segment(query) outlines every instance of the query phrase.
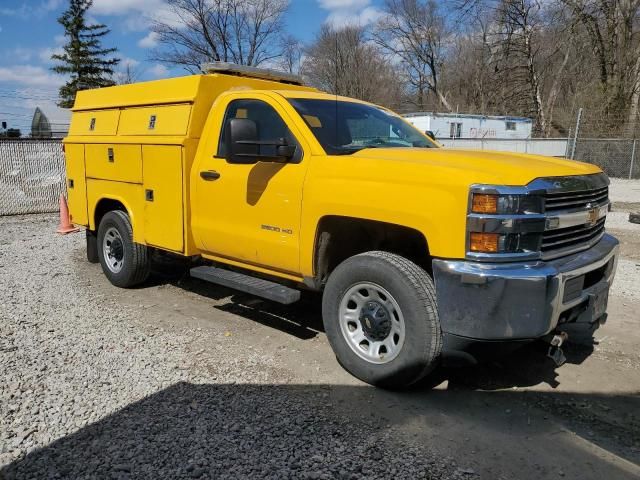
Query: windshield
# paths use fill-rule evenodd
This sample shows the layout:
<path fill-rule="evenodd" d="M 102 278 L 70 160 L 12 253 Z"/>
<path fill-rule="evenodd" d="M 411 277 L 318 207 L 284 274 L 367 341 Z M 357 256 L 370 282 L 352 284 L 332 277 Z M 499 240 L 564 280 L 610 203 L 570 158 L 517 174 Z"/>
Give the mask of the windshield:
<path fill-rule="evenodd" d="M 288 99 L 292 105 L 305 121 L 326 152 L 333 155 L 350 154 L 366 148 L 394 147 L 407 148 L 415 147 L 420 148 L 433 148 L 437 146 L 423 134 L 397 116 L 385 110 L 374 105 L 343 101 L 312 99 Z"/>

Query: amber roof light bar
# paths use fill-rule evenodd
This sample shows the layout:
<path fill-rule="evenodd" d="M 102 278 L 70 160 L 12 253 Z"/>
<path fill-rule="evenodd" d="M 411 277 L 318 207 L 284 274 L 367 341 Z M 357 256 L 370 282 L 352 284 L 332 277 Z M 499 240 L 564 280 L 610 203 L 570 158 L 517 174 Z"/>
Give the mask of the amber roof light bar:
<path fill-rule="evenodd" d="M 270 69 L 265 69 L 226 62 L 203 63 L 200 67 L 203 73 L 217 73 L 230 74 L 279 82 L 297 85 L 304 85 L 303 81 L 300 76 Z"/>

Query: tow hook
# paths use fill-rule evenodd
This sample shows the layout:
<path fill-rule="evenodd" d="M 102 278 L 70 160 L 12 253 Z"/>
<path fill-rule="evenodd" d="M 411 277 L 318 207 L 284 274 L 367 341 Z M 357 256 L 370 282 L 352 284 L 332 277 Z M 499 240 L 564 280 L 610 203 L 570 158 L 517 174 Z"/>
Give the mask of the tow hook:
<path fill-rule="evenodd" d="M 542 339 L 550 344 L 547 356 L 553 360 L 557 367 L 561 366 L 566 362 L 566 358 L 563 352 L 561 347 L 568 338 L 568 334 L 565 332 L 559 332 L 547 335 Z"/>

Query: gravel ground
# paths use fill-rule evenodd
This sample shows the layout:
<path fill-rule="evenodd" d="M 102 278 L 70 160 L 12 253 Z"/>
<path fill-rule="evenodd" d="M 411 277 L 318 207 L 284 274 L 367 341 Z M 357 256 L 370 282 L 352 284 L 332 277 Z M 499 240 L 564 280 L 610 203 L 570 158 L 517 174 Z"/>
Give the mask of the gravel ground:
<path fill-rule="evenodd" d="M 611 291 L 611 295 L 618 295 L 628 300 L 636 302 L 640 305 L 640 261 L 632 260 L 621 258 L 619 260 L 615 279 Z"/>
<path fill-rule="evenodd" d="M 85 269 L 82 235 L 54 236 L 55 220 L 52 216 L 0 217 L 0 387 L 0 478 L 247 478 L 462 478 L 473 472 L 401 437 L 367 418 L 347 417 L 335 412 L 326 388 L 316 385 L 294 385 L 272 350 L 239 346 L 231 333 L 144 323 L 146 303 L 121 305 L 116 295 L 110 295 L 77 269 Z M 196 350 L 196 343 L 208 345 L 207 350 Z"/>
<path fill-rule="evenodd" d="M 618 203 L 635 204 L 640 205 L 640 180 L 634 180 L 611 178 L 610 181 L 609 195 L 610 199 L 614 204 Z"/>
<path fill-rule="evenodd" d="M 400 394 L 367 387 L 339 369 L 323 334 L 315 299 L 284 308 L 187 279 L 155 277 L 140 289 L 120 290 L 110 285 L 97 266 L 86 263 L 83 235 L 55 236 L 55 216 L 0 217 L 0 480 L 31 478 L 398 478 L 528 480 L 567 478 L 640 479 L 640 370 L 638 306 L 640 302 L 640 247 L 635 230 L 612 217 L 626 252 L 619 261 L 618 274 L 611 291 L 609 320 L 595 339 L 567 346 L 568 362 L 559 369 L 546 358 L 544 349 L 524 349 L 498 363 L 447 373 L 423 390 Z"/>
<path fill-rule="evenodd" d="M 628 221 L 629 217 L 629 212 L 622 212 L 612 211 L 607 214 L 606 224 L 606 228 L 610 230 L 626 230 L 640 234 L 640 224 L 632 223 Z"/>

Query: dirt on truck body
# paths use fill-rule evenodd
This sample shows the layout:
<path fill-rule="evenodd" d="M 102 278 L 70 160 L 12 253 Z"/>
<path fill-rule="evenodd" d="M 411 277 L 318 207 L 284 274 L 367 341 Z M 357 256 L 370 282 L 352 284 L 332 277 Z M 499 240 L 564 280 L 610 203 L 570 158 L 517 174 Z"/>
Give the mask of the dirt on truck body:
<path fill-rule="evenodd" d="M 287 304 L 299 301 L 302 290 L 323 292 L 322 313 L 326 335 L 342 366 L 361 380 L 384 387 L 406 387 L 426 377 L 443 364 L 468 365 L 541 338 L 549 343 L 549 355 L 559 364 L 565 359 L 561 348 L 569 326 L 592 331 L 607 319 L 607 301 L 618 258 L 618 240 L 605 232 L 609 180 L 596 166 L 546 157 L 499 152 L 448 150 L 389 110 L 362 101 L 329 95 L 305 86 L 295 76 L 219 63 L 202 67 L 206 74 L 80 92 L 76 99 L 69 136 L 65 140 L 70 214 L 73 223 L 86 228 L 88 260 L 98 262 L 113 285 L 129 288 L 148 279 L 151 252 L 164 251 L 199 263 L 190 270 L 194 277 Z"/>

